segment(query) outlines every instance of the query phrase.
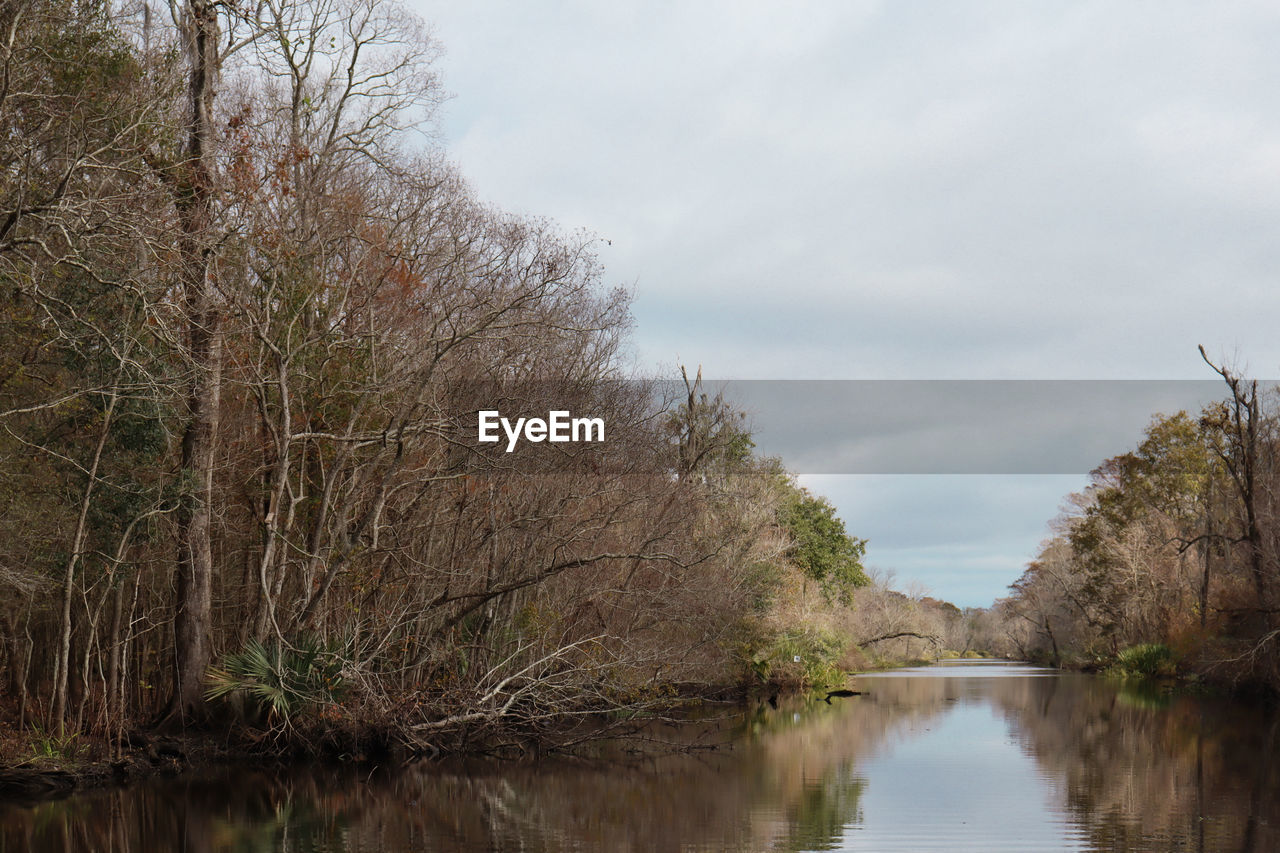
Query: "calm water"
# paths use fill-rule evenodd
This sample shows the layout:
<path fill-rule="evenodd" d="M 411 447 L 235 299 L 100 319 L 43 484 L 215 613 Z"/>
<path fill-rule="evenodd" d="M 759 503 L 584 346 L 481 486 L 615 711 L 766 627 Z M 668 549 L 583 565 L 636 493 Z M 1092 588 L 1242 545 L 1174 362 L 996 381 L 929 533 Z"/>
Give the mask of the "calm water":
<path fill-rule="evenodd" d="M 857 678 L 867 695 L 843 700 L 754 708 L 734 721 L 731 748 L 616 762 L 560 762 L 537 765 L 423 765 L 398 771 L 298 769 L 288 773 L 238 771 L 148 784 L 28 807 L 0 804 L 0 851 L 498 851 L 914 851 L 1280 851 L 1280 718 L 1258 707 L 1218 700 L 1163 696 L 1090 676 L 1057 674 L 1020 665 L 966 662 Z"/>

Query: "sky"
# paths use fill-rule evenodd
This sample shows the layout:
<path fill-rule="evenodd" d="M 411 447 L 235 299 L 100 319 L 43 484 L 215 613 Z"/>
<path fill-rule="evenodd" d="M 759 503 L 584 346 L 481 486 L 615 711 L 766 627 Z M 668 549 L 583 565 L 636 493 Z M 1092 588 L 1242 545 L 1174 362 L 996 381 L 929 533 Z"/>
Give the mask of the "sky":
<path fill-rule="evenodd" d="M 831 2 L 539 2 L 413 0 L 444 50 L 437 68 L 450 97 L 438 116 L 437 135 L 481 198 L 507 209 L 595 232 L 608 283 L 631 288 L 635 323 L 632 357 L 638 372 L 672 375 L 677 363 L 702 366 L 705 376 L 733 380 L 1102 380 L 1213 379 L 1195 347 L 1257 376 L 1280 376 L 1280 286 L 1280 50 L 1280 6 L 1273 2 L 874 0 Z M 960 605 L 986 605 L 1002 593 L 1036 551 L 1066 492 L 1085 486 L 1087 470 L 1046 472 L 1033 465 L 1017 473 L 805 473 L 800 482 L 835 502 L 851 533 L 869 539 L 867 563 Z M 1119 454 L 1141 440 L 1137 427 L 1105 436 Z"/>

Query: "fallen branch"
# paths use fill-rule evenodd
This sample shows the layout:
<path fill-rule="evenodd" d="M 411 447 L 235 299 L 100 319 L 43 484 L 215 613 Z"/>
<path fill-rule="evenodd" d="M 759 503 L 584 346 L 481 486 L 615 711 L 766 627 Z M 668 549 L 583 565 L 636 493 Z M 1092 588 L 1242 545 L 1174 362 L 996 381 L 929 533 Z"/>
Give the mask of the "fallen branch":
<path fill-rule="evenodd" d="M 910 631 L 901 631 L 881 635 L 870 639 L 856 641 L 856 645 L 861 646 L 869 645 L 893 639 L 905 637 L 911 637 L 927 641 L 935 645 L 941 645 L 941 641 L 939 637 L 935 635 L 928 635 Z"/>

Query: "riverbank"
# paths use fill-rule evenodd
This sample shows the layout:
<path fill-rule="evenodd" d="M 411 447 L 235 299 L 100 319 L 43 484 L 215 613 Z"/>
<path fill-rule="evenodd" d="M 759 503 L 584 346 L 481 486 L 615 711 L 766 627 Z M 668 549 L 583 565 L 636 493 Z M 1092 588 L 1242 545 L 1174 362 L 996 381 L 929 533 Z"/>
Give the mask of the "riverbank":
<path fill-rule="evenodd" d="M 752 694 L 742 686 L 685 686 L 673 687 L 667 699 L 640 709 L 599 708 L 593 711 L 566 711 L 558 725 L 544 723 L 540 730 L 523 730 L 515 721 L 502 735 L 483 740 L 468 738 L 465 723 L 432 743 L 425 740 L 409 726 L 386 721 L 357 723 L 350 709 L 332 708 L 265 730 L 239 723 L 214 725 L 173 733 L 157 730 L 134 730 L 118 741 L 85 734 L 52 735 L 23 729 L 0 719 L 0 799 L 33 802 L 55 799 L 90 790 L 128 785 L 159 776 L 171 776 L 223 766 L 261 767 L 264 763 L 285 766 L 316 762 L 337 766 L 370 763 L 395 766 L 425 759 L 493 757 L 514 760 L 570 751 L 576 746 L 612 739 L 625 739 L 654 724 L 692 722 L 692 709 L 718 704 L 747 708 Z"/>
<path fill-rule="evenodd" d="M 1280 701 L 1280 692 L 1272 681 L 1258 677 L 1247 669 L 1228 668 L 1220 661 L 1207 661 L 1178 656 L 1164 644 L 1141 644 L 1125 649 L 1109 659 L 1074 657 L 1065 657 L 1055 661 L 1048 654 L 1031 655 L 1028 662 L 1066 672 L 1094 674 L 1116 680 L 1155 686 L 1168 692 L 1218 696 L 1273 705 Z"/>
<path fill-rule="evenodd" d="M 333 706 L 267 731 L 240 722 L 172 733 L 136 729 L 118 741 L 78 733 L 59 737 L 33 730 L 20 730 L 0 719 L 0 797 L 33 801 L 60 798 L 81 791 L 132 784 L 155 776 L 171 776 L 221 765 L 284 764 L 317 760 L 338 765 L 375 761 L 409 762 L 417 758 L 493 756 L 510 759 L 547 755 L 595 740 L 626 738 L 656 721 L 678 723 L 696 708 L 717 704 L 746 707 L 791 696 L 812 696 L 818 701 L 831 690 L 856 687 L 858 676 L 937 663 L 935 658 L 864 658 L 857 670 L 845 671 L 842 678 L 819 684 L 767 682 L 753 687 L 741 684 L 715 686 L 689 683 L 671 686 L 665 698 L 629 709 L 599 708 L 592 712 L 566 713 L 560 728 L 544 726 L 537 730 L 522 730 L 517 726 L 488 741 L 460 737 L 417 740 L 411 730 L 393 721 L 371 722 L 352 709 Z M 957 660 L 961 656 L 952 654 L 943 659 Z"/>
<path fill-rule="evenodd" d="M 190 849 L 193 839 L 211 849 L 334 850 L 576 850 L 612 853 L 625 850 L 904 849 L 942 853 L 1013 850 L 1277 849 L 1275 747 L 1280 731 L 1275 715 L 1249 703 L 1185 695 L 1150 701 L 1110 679 L 1045 670 L 1012 662 L 963 660 L 906 672 L 862 673 L 853 681 L 866 695 L 826 703 L 799 696 L 720 715 L 681 733 L 691 738 L 710 728 L 721 746 L 690 754 L 668 748 L 655 755 L 623 748 L 597 760 L 547 758 L 539 761 L 456 760 L 352 763 L 243 761 L 23 806 L 0 797 L 0 849 L 47 853 L 86 848 L 131 853 Z"/>
<path fill-rule="evenodd" d="M 168 736 L 134 735 L 126 745 L 112 745 L 101 739 L 83 737 L 35 738 L 11 728 L 0 730 L 0 798 L 13 801 L 39 801 L 64 797 L 82 791 L 129 784 L 157 776 L 173 776 L 195 769 L 233 761 L 261 761 L 268 756 L 233 747 L 209 733 Z"/>
<path fill-rule="evenodd" d="M 599 709 L 594 715 L 566 714 L 561 728 L 505 736 L 485 743 L 461 737 L 440 741 L 441 747 L 429 748 L 414 742 L 411 732 L 389 725 L 351 727 L 347 715 L 329 711 L 268 732 L 238 724 L 195 729 L 176 734 L 137 730 L 118 742 L 87 735 L 51 736 L 0 723 L 0 799 L 34 802 L 63 798 L 84 791 L 125 786 L 155 778 L 209 770 L 222 766 L 259 767 L 266 764 L 284 767 L 316 762 L 337 767 L 372 763 L 397 766 L 420 760 L 460 760 L 487 757 L 510 763 L 568 752 L 608 740 L 624 741 L 631 736 L 650 744 L 642 732 L 655 724 L 678 725 L 703 723 L 706 709 L 720 706 L 742 712 L 771 700 L 807 696 L 819 698 L 837 685 L 798 688 L 764 684 L 752 688 L 742 685 L 711 686 L 686 684 L 677 686 L 662 706 L 653 705 L 629 719 L 619 718 L 617 709 Z M 860 673 L 847 673 L 850 682 Z"/>

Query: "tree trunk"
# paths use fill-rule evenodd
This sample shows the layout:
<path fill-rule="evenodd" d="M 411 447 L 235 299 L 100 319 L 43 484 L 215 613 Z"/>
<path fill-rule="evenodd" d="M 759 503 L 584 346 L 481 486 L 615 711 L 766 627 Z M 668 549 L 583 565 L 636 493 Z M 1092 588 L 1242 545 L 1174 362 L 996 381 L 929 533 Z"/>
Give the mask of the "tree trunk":
<path fill-rule="evenodd" d="M 71 649 L 72 627 L 72 601 L 75 588 L 75 573 L 81 558 L 88 533 L 88 516 L 97 482 L 97 476 L 105 445 L 110 433 L 113 413 L 118 399 L 118 385 L 123 368 L 123 364 L 116 377 L 117 387 L 112 390 L 109 402 L 103 414 L 99 435 L 87 474 L 87 481 L 82 498 L 71 550 L 64 573 L 60 638 L 57 659 L 51 724 L 56 725 L 60 736 L 65 730 L 65 717 L 72 659 Z"/>
<path fill-rule="evenodd" d="M 1214 538 L 1215 534 L 1213 519 L 1212 490 L 1213 486 L 1211 474 L 1207 484 L 1206 497 L 1205 522 L 1205 537 L 1203 543 L 1203 571 L 1199 593 L 1199 614 L 1200 628 L 1205 629 L 1207 622 L 1208 602 L 1211 577 L 1211 565 L 1212 553 L 1215 546 Z"/>
<path fill-rule="evenodd" d="M 203 677 L 211 659 L 212 573 L 212 489 L 220 402 L 222 341 L 212 258 L 216 242 L 213 225 L 213 147 L 212 109 L 219 63 L 217 6 L 207 0 L 188 0 L 186 31 L 189 67 L 190 123 L 188 127 L 185 194 L 177 200 L 182 232 L 182 274 L 187 323 L 189 370 L 187 426 L 182 443 L 182 475 L 186 480 L 178 517 L 179 541 L 177 589 L 178 600 L 174 626 L 176 683 L 168 714 L 185 722 L 203 715 Z"/>

